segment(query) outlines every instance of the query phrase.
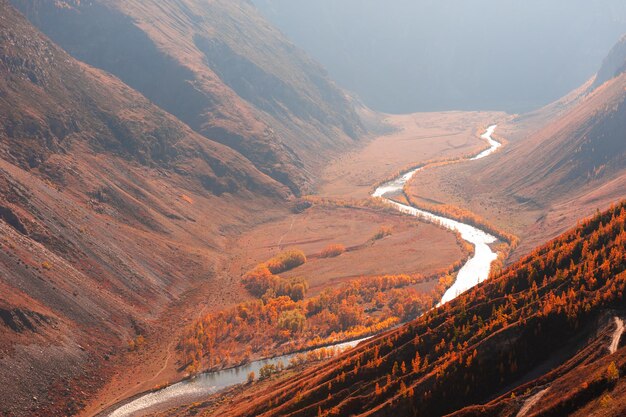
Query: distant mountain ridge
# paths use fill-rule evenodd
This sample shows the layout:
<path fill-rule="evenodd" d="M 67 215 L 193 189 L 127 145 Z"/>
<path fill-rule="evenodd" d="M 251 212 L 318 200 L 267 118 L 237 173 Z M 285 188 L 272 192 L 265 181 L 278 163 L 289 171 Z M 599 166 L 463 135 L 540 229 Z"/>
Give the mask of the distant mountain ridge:
<path fill-rule="evenodd" d="M 602 66 L 598 72 L 593 84 L 593 88 L 596 88 L 606 82 L 620 75 L 626 71 L 626 35 L 624 35 L 616 45 L 612 49 L 603 62 Z"/>
<path fill-rule="evenodd" d="M 607 52 L 626 27 L 626 4 L 621 0 L 606 0 L 595 2 L 580 0 L 477 0 L 470 2 L 463 0 L 430 1 L 398 0 L 383 2 L 376 0 L 328 0 L 306 1 L 282 0 L 252 0 L 267 18 L 327 68 L 334 79 L 359 96 L 370 107 L 378 111 L 397 114 L 417 112 L 465 110 L 500 110 L 512 113 L 526 112 L 552 102 L 592 77 Z"/>

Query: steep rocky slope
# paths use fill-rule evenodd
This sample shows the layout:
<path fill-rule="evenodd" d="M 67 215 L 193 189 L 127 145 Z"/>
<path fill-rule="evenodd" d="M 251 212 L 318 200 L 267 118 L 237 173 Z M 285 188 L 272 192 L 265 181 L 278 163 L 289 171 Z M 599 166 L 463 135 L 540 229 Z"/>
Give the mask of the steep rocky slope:
<path fill-rule="evenodd" d="M 611 416 L 624 411 L 624 373 L 626 369 L 626 349 L 623 345 L 620 328 L 625 311 L 626 269 L 626 203 L 622 202 L 545 245 L 512 266 L 449 303 L 396 330 L 371 340 L 327 363 L 309 368 L 273 384 L 249 387 L 243 396 L 216 406 L 209 403 L 182 411 L 182 415 L 197 415 L 202 407 L 213 406 L 214 415 L 277 416 L 325 416 L 340 415 L 363 416 L 463 416 L 588 415 Z"/>
<path fill-rule="evenodd" d="M 246 158 L 229 148 L 199 135 L 114 77 L 76 61 L 32 27 L 6 0 L 0 0 L 0 387 L 0 415 L 48 416 L 73 414 L 106 379 L 126 348 L 127 341 L 143 336 L 148 345 L 157 341 L 149 339 L 164 319 L 164 310 L 188 291 L 201 285 L 213 294 L 220 287 L 222 299 L 228 297 L 228 288 L 219 275 L 220 253 L 226 241 L 226 231 L 266 217 L 290 194 L 286 188 L 256 169 Z"/>
<path fill-rule="evenodd" d="M 100 0 L 88 2 L 72 0 L 54 2 L 37 0 L 12 0 L 14 4 L 37 26 L 71 54 L 81 60 L 110 72 L 200 133 L 241 152 L 261 170 L 299 193 L 311 180 L 310 170 L 315 170 L 334 152 L 351 144 L 363 131 L 361 123 L 349 98 L 328 79 L 324 71 L 261 18 L 252 4 L 243 0 L 181 0 L 164 2 L 152 0 Z"/>

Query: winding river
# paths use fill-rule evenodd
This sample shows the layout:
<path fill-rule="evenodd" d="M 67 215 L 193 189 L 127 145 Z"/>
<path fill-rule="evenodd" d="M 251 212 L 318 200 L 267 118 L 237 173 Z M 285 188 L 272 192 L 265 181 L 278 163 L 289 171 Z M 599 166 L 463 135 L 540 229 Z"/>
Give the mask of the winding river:
<path fill-rule="evenodd" d="M 263 366 L 270 364 L 277 365 L 281 363 L 287 365 L 296 354 L 292 354 L 265 360 L 257 361 L 227 370 L 204 373 L 194 378 L 180 382 L 154 392 L 138 396 L 113 410 L 102 414 L 111 417 L 125 417 L 145 415 L 177 406 L 199 401 L 210 395 L 232 386 L 246 382 L 250 372 L 257 374 Z M 446 291 L 439 305 L 449 302 L 462 293 L 488 278 L 491 264 L 497 257 L 489 245 L 496 242 L 497 238 L 473 226 L 466 224 L 394 201 L 391 197 L 401 194 L 406 183 L 418 172 L 429 167 L 424 166 L 406 173 L 393 180 L 378 187 L 371 197 L 380 198 L 401 212 L 439 225 L 453 231 L 459 232 L 462 238 L 476 247 L 474 254 L 459 271 L 455 283 Z M 490 148 L 467 160 L 483 159 L 493 153 L 502 145 L 491 138 L 497 126 L 493 125 L 480 137 L 489 143 Z M 331 346 L 341 350 L 351 349 L 366 338 L 354 341 Z"/>
<path fill-rule="evenodd" d="M 496 242 L 497 238 L 473 226 L 407 205 L 396 202 L 390 198 L 402 193 L 405 185 L 417 173 L 428 168 L 428 165 L 410 171 L 391 181 L 382 185 L 376 189 L 372 196 L 381 198 L 399 211 L 439 225 L 453 231 L 460 233 L 462 238 L 474 246 L 475 252 L 459 271 L 455 282 L 444 295 L 439 305 L 445 304 L 464 292 L 488 278 L 492 262 L 497 259 L 497 254 L 493 252 L 489 245 Z M 491 147 L 468 160 L 476 160 L 484 158 L 492 154 L 502 145 L 491 137 L 498 125 L 491 125 L 481 137 L 489 142 Z"/>

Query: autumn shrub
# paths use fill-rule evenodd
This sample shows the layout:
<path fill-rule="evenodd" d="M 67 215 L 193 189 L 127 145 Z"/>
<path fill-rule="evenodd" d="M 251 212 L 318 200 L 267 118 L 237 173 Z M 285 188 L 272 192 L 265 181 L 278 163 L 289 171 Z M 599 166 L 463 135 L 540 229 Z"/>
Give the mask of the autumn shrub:
<path fill-rule="evenodd" d="M 307 260 L 305 254 L 300 250 L 289 250 L 278 255 L 271 259 L 265 263 L 267 267 L 272 274 L 277 274 L 288 271 L 304 264 Z"/>
<path fill-rule="evenodd" d="M 140 335 L 138 335 L 135 339 L 131 339 L 128 343 L 128 347 L 129 351 L 136 351 L 142 349 L 145 344 L 145 340 L 144 336 Z"/>
<path fill-rule="evenodd" d="M 295 301 L 303 300 L 309 288 L 308 282 L 304 278 L 300 277 L 285 279 L 271 273 L 266 264 L 261 264 L 251 271 L 244 275 L 242 282 L 247 290 L 253 295 L 258 298 L 262 298 L 265 300 L 282 296 L 286 296 Z"/>
<path fill-rule="evenodd" d="M 257 297 L 262 297 L 268 290 L 278 287 L 281 278 L 273 274 L 265 264 L 261 264 L 251 271 L 245 274 L 242 281 L 246 289 L 253 295 Z"/>
<path fill-rule="evenodd" d="M 262 381 L 262 379 L 266 379 L 275 374 L 279 372 L 280 372 L 280 367 L 274 364 L 267 364 L 263 366 L 262 366 L 259 371 L 259 377 Z"/>
<path fill-rule="evenodd" d="M 242 277 L 242 282 L 244 286 L 250 293 L 258 298 L 268 299 L 286 295 L 296 301 L 301 300 L 305 297 L 308 287 L 307 281 L 303 278 L 282 279 L 277 274 L 292 269 L 305 263 L 307 258 L 301 250 L 291 250 L 280 254 L 266 262 L 258 265 Z"/>
<path fill-rule="evenodd" d="M 619 378 L 619 371 L 617 367 L 615 362 L 611 362 L 607 368 L 606 373 L 607 379 L 612 382 L 617 381 Z"/>
<path fill-rule="evenodd" d="M 342 329 L 348 329 L 357 325 L 362 322 L 363 317 L 364 313 L 364 309 L 360 306 L 350 304 L 345 300 L 340 303 L 337 309 L 337 314 L 341 328 Z"/>
<path fill-rule="evenodd" d="M 380 240 L 392 234 L 392 231 L 390 227 L 382 226 L 373 237 L 372 240 Z"/>
<path fill-rule="evenodd" d="M 320 255 L 321 258 L 330 258 L 337 257 L 346 252 L 346 249 L 344 245 L 338 244 L 332 244 L 323 249 Z"/>
<path fill-rule="evenodd" d="M 285 279 L 279 278 L 278 282 L 274 289 L 276 296 L 286 296 L 290 298 L 295 301 L 299 301 L 304 299 L 309 288 L 309 285 L 306 279 L 301 277 L 297 277 L 295 278 Z"/>
<path fill-rule="evenodd" d="M 613 401 L 613 397 L 609 394 L 607 393 L 602 396 L 600 400 L 600 405 L 602 408 L 606 408 L 610 407 Z"/>
<path fill-rule="evenodd" d="M 297 333 L 301 332 L 304 328 L 306 320 L 305 315 L 299 310 L 289 310 L 281 313 L 278 319 L 278 327 L 284 330 L 288 330 L 292 333 Z"/>

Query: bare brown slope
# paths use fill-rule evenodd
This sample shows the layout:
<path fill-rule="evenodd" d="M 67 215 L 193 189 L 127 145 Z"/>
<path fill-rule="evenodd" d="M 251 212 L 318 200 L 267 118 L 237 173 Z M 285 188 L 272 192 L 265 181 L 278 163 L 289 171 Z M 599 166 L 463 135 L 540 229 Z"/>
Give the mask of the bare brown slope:
<path fill-rule="evenodd" d="M 588 93 L 581 89 L 566 99 L 531 115 L 517 118 L 501 125 L 495 135 L 507 143 L 502 151 L 488 158 L 468 164 L 445 167 L 425 173 L 414 181 L 408 190 L 418 201 L 422 196 L 432 202 L 463 206 L 522 237 L 518 255 L 570 228 L 580 217 L 606 207 L 612 202 L 626 194 L 626 74 L 621 74 Z"/>
<path fill-rule="evenodd" d="M 99 0 L 91 2 L 68 1 L 14 0 L 14 4 L 28 16 L 40 29 L 77 58 L 112 73 L 202 134 L 241 152 L 261 170 L 290 187 L 296 194 L 312 180 L 309 170 L 318 168 L 333 152 L 350 145 L 363 129 L 350 101 L 328 79 L 325 72 L 265 21 L 250 2 L 239 0 L 200 1 L 196 0 L 163 1 L 147 0 Z"/>
<path fill-rule="evenodd" d="M 220 251 L 225 242 L 225 230 L 257 220 L 289 194 L 286 189 L 255 169 L 248 160 L 227 147 L 204 138 L 114 78 L 76 61 L 37 32 L 6 0 L 0 0 L 0 366 L 0 415 L 48 416 L 73 414 L 109 376 L 131 338 L 144 334 L 149 348 L 177 330 L 158 332 L 165 308 L 195 286 L 215 294 L 220 287 L 224 301 L 232 291 L 220 283 Z"/>

